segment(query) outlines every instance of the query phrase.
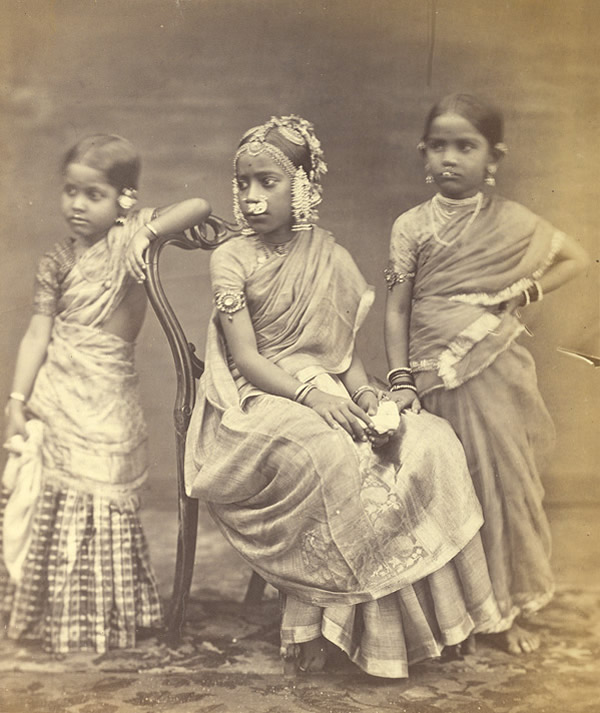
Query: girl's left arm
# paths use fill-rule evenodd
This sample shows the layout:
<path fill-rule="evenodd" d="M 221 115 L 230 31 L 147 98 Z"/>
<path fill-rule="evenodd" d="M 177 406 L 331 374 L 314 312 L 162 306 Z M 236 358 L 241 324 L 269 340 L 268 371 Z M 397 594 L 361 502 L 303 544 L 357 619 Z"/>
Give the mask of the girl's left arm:
<path fill-rule="evenodd" d="M 577 244 L 572 238 L 565 236 L 560 248 L 553 263 L 538 281 L 544 293 L 550 292 L 558 288 L 578 275 L 587 269 L 590 263 L 590 259 L 586 251 Z"/>
<path fill-rule="evenodd" d="M 589 257 L 585 250 L 578 245 L 572 238 L 565 236 L 558 252 L 553 262 L 537 282 L 544 294 L 554 291 L 587 269 L 590 263 Z M 510 312 L 528 305 L 530 299 L 528 295 L 529 289 L 513 298 L 506 303 L 506 307 Z"/>
<path fill-rule="evenodd" d="M 155 210 L 155 217 L 136 232 L 131 241 L 126 254 L 126 263 L 128 271 L 138 282 L 142 282 L 146 279 L 145 271 L 144 254 L 152 239 L 157 237 L 181 232 L 205 221 L 212 211 L 210 204 L 202 198 L 193 198 Z"/>

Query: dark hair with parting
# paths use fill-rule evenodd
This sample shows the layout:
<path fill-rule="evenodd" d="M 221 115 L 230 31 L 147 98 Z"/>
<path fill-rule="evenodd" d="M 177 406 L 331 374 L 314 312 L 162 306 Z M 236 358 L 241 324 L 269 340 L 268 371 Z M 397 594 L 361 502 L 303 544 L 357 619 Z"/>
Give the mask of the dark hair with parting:
<path fill-rule="evenodd" d="M 453 113 L 463 117 L 471 123 L 486 139 L 492 148 L 503 142 L 504 124 L 501 111 L 491 104 L 477 96 L 465 93 L 454 93 L 445 96 L 433 106 L 426 118 L 422 140 L 427 139 L 433 121 L 442 114 Z"/>
<path fill-rule="evenodd" d="M 106 181 L 120 192 L 125 188 L 137 190 L 141 165 L 138 153 L 129 141 L 117 135 L 98 134 L 84 138 L 66 152 L 61 165 L 62 174 L 71 163 L 80 163 L 100 171 L 106 176 Z"/>

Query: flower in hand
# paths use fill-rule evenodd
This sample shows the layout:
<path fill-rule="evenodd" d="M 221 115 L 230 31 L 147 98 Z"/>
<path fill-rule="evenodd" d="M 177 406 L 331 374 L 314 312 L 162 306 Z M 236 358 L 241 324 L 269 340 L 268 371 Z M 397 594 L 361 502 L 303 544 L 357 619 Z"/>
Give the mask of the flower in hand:
<path fill-rule="evenodd" d="M 376 412 L 372 417 L 373 427 L 369 435 L 369 439 L 374 447 L 379 447 L 386 444 L 400 426 L 400 415 L 396 405 L 391 401 L 386 399 L 380 401 Z"/>

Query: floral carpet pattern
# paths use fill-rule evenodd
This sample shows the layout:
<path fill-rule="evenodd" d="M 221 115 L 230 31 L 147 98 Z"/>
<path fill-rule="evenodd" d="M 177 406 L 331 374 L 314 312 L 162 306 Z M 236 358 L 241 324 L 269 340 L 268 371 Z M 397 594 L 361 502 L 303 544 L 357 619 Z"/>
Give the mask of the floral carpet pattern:
<path fill-rule="evenodd" d="M 400 713 L 599 713 L 598 689 L 600 677 L 600 591 L 559 590 L 553 602 L 529 623 L 542 636 L 541 650 L 529 656 L 513 657 L 482 641 L 476 654 L 461 660 L 428 662 L 413 667 L 409 681 L 380 680 L 364 675 L 341 655 L 330 662 L 324 674 L 284 678 L 278 656 L 278 600 L 270 598 L 251 610 L 232 600 L 219 600 L 213 590 L 199 591 L 190 603 L 186 630 L 180 648 L 170 649 L 154 634 L 142 640 L 136 650 L 113 651 L 100 656 L 89 654 L 54 657 L 34 649 L 15 646 L 13 642 L 0 641 L 0 713 L 239 713 L 287 713 L 291 712 L 352 713 L 396 711 Z"/>

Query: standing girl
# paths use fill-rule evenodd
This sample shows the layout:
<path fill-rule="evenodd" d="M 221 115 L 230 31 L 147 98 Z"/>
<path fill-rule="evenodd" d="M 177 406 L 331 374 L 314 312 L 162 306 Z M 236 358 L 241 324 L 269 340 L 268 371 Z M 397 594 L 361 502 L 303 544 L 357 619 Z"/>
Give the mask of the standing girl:
<path fill-rule="evenodd" d="M 11 455 L 10 465 L 19 486 L 19 466 L 31 473 L 32 460 L 41 464 L 41 484 L 28 537 L 17 543 L 9 541 L 17 523 L 6 521 L 18 508 L 18 486 L 10 499 L 3 498 L 6 569 L 0 567 L 0 599 L 9 637 L 16 639 L 40 639 L 47 650 L 60 653 L 134 646 L 137 627 L 158 627 L 161 623 L 161 607 L 138 514 L 138 489 L 147 474 L 146 430 L 138 395 L 138 382 L 134 367 L 134 343 L 143 322 L 146 304 L 143 287 L 130 276 L 128 268 L 141 277 L 135 258 L 157 234 L 181 231 L 203 220 L 211 211 L 205 200 L 191 199 L 164 209 L 134 209 L 140 164 L 135 148 L 122 137 L 108 135 L 86 137 L 67 152 L 62 165 L 61 211 L 69 227 L 69 236 L 41 258 L 37 271 L 33 315 L 19 349 L 13 384 L 6 411 L 7 448 L 22 451 L 22 456 Z"/>
<path fill-rule="evenodd" d="M 459 443 L 448 424 L 433 416 L 408 414 L 389 426 L 379 424 L 379 394 L 369 383 L 354 343 L 374 296 L 348 253 L 326 232 L 314 226 L 324 167 L 320 145 L 308 121 L 292 116 L 272 119 L 244 134 L 234 159 L 234 209 L 245 233 L 221 246 L 212 254 L 210 272 L 216 307 L 208 331 L 205 366 L 187 436 L 186 475 L 188 494 L 203 499 L 227 538 L 244 559 L 282 594 L 281 650 L 303 670 L 322 669 L 330 641 L 370 674 L 388 677 L 406 677 L 409 663 L 439 655 L 445 645 L 460 645 L 477 626 L 493 624 L 498 615 L 479 538 L 480 512 Z"/>
<path fill-rule="evenodd" d="M 386 278 L 389 290 L 386 310 L 385 337 L 394 400 L 401 410 L 424 408 L 450 421 L 465 448 L 469 468 L 485 516 L 482 537 L 494 589 L 504 620 L 498 630 L 511 653 L 529 652 L 539 645 L 537 637 L 514 623 L 517 616 L 538 610 L 550 600 L 554 587 L 550 564 L 550 530 L 542 505 L 543 491 L 539 475 L 540 459 L 552 443 L 553 427 L 537 387 L 533 358 L 516 340 L 524 328 L 515 312 L 578 275 L 586 266 L 586 254 L 571 239 L 522 206 L 487 192 L 504 152 L 502 115 L 479 99 L 462 93 L 444 97 L 429 113 L 419 148 L 425 160 L 426 182 L 436 184 L 439 192 L 430 200 L 401 215 L 394 223 Z"/>

